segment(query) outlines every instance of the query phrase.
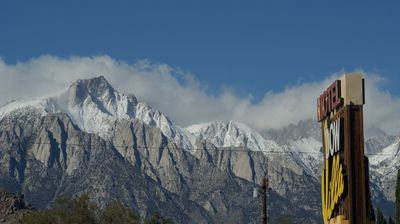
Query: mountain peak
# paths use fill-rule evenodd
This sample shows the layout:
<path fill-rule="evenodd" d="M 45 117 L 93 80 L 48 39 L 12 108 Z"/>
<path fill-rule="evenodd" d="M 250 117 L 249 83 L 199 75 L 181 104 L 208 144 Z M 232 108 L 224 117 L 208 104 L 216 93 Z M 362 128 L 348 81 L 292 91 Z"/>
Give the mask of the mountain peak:
<path fill-rule="evenodd" d="M 97 98 L 105 98 L 108 100 L 115 98 L 116 94 L 117 94 L 115 90 L 111 85 L 105 78 L 104 76 L 94 77 L 96 78 L 86 79 L 80 79 L 76 81 L 70 86 L 68 91 L 73 93 L 76 98 L 80 99 L 84 99 L 89 96 L 91 96 Z M 136 102 L 136 97 L 135 100 Z"/>
<path fill-rule="evenodd" d="M 287 144 L 291 141 L 296 140 L 308 138 L 321 139 L 321 129 L 319 123 L 315 120 L 309 119 L 307 120 L 302 120 L 295 124 L 291 124 L 282 128 L 278 129 L 269 129 L 262 132 L 262 136 L 267 139 L 271 139 L 275 141 L 279 144 Z"/>
<path fill-rule="evenodd" d="M 94 78 L 80 79 L 76 80 L 72 85 L 83 83 L 87 84 L 88 83 L 94 84 L 101 85 L 101 84 L 111 86 L 107 80 L 103 75 L 99 75 L 101 76 L 93 77 Z"/>
<path fill-rule="evenodd" d="M 20 114 L 31 114 L 44 116 L 49 113 L 61 112 L 68 114 L 74 124 L 78 126 L 81 130 L 91 133 L 95 133 L 106 139 L 112 136 L 115 127 L 119 121 L 126 120 L 136 119 L 150 126 L 159 128 L 163 134 L 176 142 L 178 146 L 187 149 L 192 148 L 192 141 L 194 138 L 191 134 L 171 122 L 165 115 L 149 106 L 145 103 L 139 103 L 134 95 L 121 93 L 114 89 L 104 76 L 101 76 L 89 79 L 80 79 L 71 84 L 69 88 L 59 94 L 30 101 L 16 101 L 8 104 L 0 108 L 0 120 L 6 116 L 17 116 Z"/>
<path fill-rule="evenodd" d="M 260 134 L 251 128 L 244 124 L 238 122 L 232 121 L 228 121 L 218 120 L 213 122 L 194 125 L 190 126 L 186 128 L 189 132 L 203 140 L 207 140 L 219 148 L 224 147 L 243 147 L 253 151 L 267 151 L 279 148 L 279 147 L 276 143 L 269 140 L 264 139 Z"/>

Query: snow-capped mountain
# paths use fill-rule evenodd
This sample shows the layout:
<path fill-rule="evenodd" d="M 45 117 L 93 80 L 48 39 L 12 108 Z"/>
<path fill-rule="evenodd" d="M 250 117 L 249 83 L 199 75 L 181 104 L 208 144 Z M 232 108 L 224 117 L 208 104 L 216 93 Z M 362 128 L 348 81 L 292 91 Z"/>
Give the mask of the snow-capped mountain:
<path fill-rule="evenodd" d="M 31 101 L 14 101 L 0 108 L 0 186 L 9 189 L 18 189 L 26 194 L 28 199 L 42 207 L 47 206 L 58 194 L 67 193 L 72 195 L 87 192 L 97 201 L 103 205 L 117 198 L 144 214 L 157 209 L 176 216 L 179 223 L 194 222 L 190 220 L 203 220 L 199 223 L 249 223 L 251 219 L 258 220 L 258 199 L 252 197 L 252 193 L 262 177 L 267 175 L 270 179 L 271 187 L 270 195 L 272 199 L 269 209 L 273 210 L 272 220 L 286 213 L 294 214 L 310 223 L 318 223 L 320 216 L 317 180 L 305 174 L 305 168 L 301 165 L 299 157 L 294 157 L 290 154 L 274 154 L 270 152 L 285 150 L 273 140 L 267 140 L 250 128 L 242 124 L 234 122 L 216 122 L 206 125 L 199 125 L 184 129 L 176 125 L 160 112 L 143 103 L 139 103 L 133 95 L 119 93 L 102 77 L 76 81 L 67 89 L 58 94 Z M 308 202 L 305 208 L 296 205 L 301 202 Z M 191 151 L 195 143 L 200 150 Z"/>
<path fill-rule="evenodd" d="M 113 88 L 103 76 L 91 79 L 78 80 L 72 84 L 69 88 L 58 94 L 51 96 L 29 101 L 20 100 L 11 102 L 0 108 L 0 120 L 7 115 L 15 116 L 26 113 L 38 113 L 44 116 L 49 113 L 62 112 L 67 113 L 72 120 L 80 129 L 90 133 L 95 133 L 108 140 L 113 134 L 116 123 L 123 120 L 137 119 L 150 126 L 155 127 L 160 129 L 164 135 L 171 139 L 173 139 L 178 146 L 188 149 L 192 148 L 192 142 L 194 139 L 188 132 L 171 122 L 165 115 L 146 104 L 138 101 L 134 95 L 120 93 Z"/>
<path fill-rule="evenodd" d="M 295 155 L 295 158 L 298 158 L 298 162 L 303 164 L 309 174 L 313 175 L 317 180 L 320 176 L 321 169 L 323 160 L 323 154 L 321 150 L 322 146 L 322 142 L 312 137 L 306 137 L 294 140 L 290 140 L 287 146 L 291 152 Z"/>
<path fill-rule="evenodd" d="M 398 158 L 400 146 L 400 138 L 396 138 L 392 144 L 390 144 L 379 151 L 377 151 L 369 156 L 370 164 L 374 166 L 378 166 L 380 165 L 387 164 L 388 162 L 392 163 L 394 161 L 400 160 L 399 156 Z M 384 174 L 383 171 L 382 174 Z"/>
<path fill-rule="evenodd" d="M 265 155 L 270 158 L 281 159 L 286 159 L 289 157 L 304 168 L 306 172 L 318 179 L 322 161 L 321 142 L 314 137 L 306 134 L 309 132 L 303 131 L 303 135 L 296 135 L 296 137 L 288 137 L 283 141 L 279 141 L 279 139 L 267 139 L 270 138 L 274 138 L 271 136 L 278 136 L 282 138 L 289 135 L 286 133 L 276 133 L 263 137 L 258 132 L 242 123 L 231 121 L 217 121 L 213 122 L 198 124 L 190 126 L 185 129 L 202 140 L 210 142 L 219 148 L 228 147 L 243 148 L 247 150 L 264 152 Z M 301 122 L 296 126 L 292 125 L 291 130 L 303 128 L 308 125 L 310 125 L 310 122 Z"/>
<path fill-rule="evenodd" d="M 396 141 L 396 136 L 386 134 L 386 133 L 380 130 L 380 132 L 366 139 L 365 144 L 365 154 L 369 155 L 373 155 L 381 153 L 381 151 L 387 147 L 392 144 Z"/>
<path fill-rule="evenodd" d="M 145 103 L 137 101 L 136 97 L 132 94 L 126 94 L 120 93 L 111 86 L 103 76 L 91 79 L 78 80 L 71 85 L 65 90 L 55 95 L 28 101 L 21 100 L 11 102 L 0 108 L 0 120 L 6 115 L 16 116 L 27 113 L 40 114 L 44 116 L 49 113 L 63 112 L 68 114 L 74 123 L 82 130 L 91 133 L 97 134 L 106 139 L 109 139 L 115 131 L 116 123 L 122 120 L 127 120 L 136 119 L 152 127 L 159 128 L 165 136 L 173 140 L 180 147 L 187 149 L 194 149 L 196 140 L 206 141 L 213 144 L 216 148 L 229 147 L 239 147 L 254 151 L 270 152 L 277 153 L 285 153 L 289 150 L 293 150 L 300 155 L 304 152 L 318 152 L 319 148 L 318 142 L 313 138 L 286 138 L 289 142 L 281 142 L 277 139 L 263 137 L 256 131 L 242 123 L 231 121 L 218 121 L 193 125 L 186 128 L 182 128 L 170 121 L 167 116 L 149 106 Z M 280 133 L 276 135 L 282 137 L 285 133 Z"/>
<path fill-rule="evenodd" d="M 394 201 L 395 189 L 397 173 L 398 169 L 400 169 L 400 138 L 398 137 L 393 140 L 393 143 L 384 148 L 369 156 L 370 165 L 371 181 L 376 184 L 379 189 L 389 200 Z"/>
<path fill-rule="evenodd" d="M 271 129 L 262 131 L 261 133 L 264 138 L 273 140 L 285 148 L 288 153 L 306 170 L 308 174 L 312 175 L 314 178 L 319 179 L 323 160 L 322 152 L 321 131 L 320 126 L 317 121 L 310 119 L 308 120 L 300 121 L 296 124 L 291 124 L 287 126 L 280 129 Z"/>
<path fill-rule="evenodd" d="M 63 118 L 63 123 L 72 123 L 84 132 L 96 134 L 104 140 L 111 142 L 123 158 L 132 165 L 140 168 L 141 172 L 173 194 L 189 190 L 185 186 L 193 175 L 192 163 L 185 159 L 206 161 L 208 169 L 220 169 L 250 182 L 258 184 L 261 178 L 266 175 L 270 178 L 272 190 L 280 197 L 285 198 L 295 204 L 310 199 L 310 207 L 305 210 L 318 215 L 320 205 L 318 185 L 322 163 L 322 147 L 319 124 L 315 120 L 301 121 L 281 129 L 258 132 L 244 124 L 233 121 L 220 121 L 198 124 L 183 128 L 169 120 L 167 116 L 152 108 L 144 102 L 139 102 L 134 95 L 120 93 L 111 86 L 103 76 L 96 78 L 76 81 L 70 87 L 55 95 L 28 101 L 13 101 L 0 108 L 0 121 L 8 125 L 3 126 L 9 128 L 9 124 L 21 122 L 29 126 L 24 120 L 30 117 L 47 119 L 47 125 L 57 131 L 42 130 L 38 136 L 52 143 L 56 135 L 61 139 L 54 147 L 65 144 L 61 132 L 62 127 L 52 123 L 52 119 L 48 116 L 58 112 L 67 114 L 69 119 Z M 366 152 L 370 154 L 370 178 L 374 185 L 374 197 L 379 201 L 393 201 L 396 170 L 400 167 L 400 138 L 381 134 L 366 141 Z M 53 146 L 46 145 L 29 148 L 37 160 L 45 164 L 52 160 Z M 59 159 L 70 169 L 79 169 L 79 164 L 68 164 L 80 159 L 70 159 L 75 149 L 70 149 L 70 154 L 62 155 L 69 158 Z M 212 211 L 217 207 L 205 201 L 206 209 Z M 5 156 L 3 166 L 8 170 L 7 165 L 12 163 Z M 182 149 L 187 152 L 180 152 L 172 156 L 171 151 L 174 147 L 176 152 Z M 18 133 L 22 131 L 11 128 L 10 133 Z M 8 141 L 8 135 L 2 135 L 0 129 L 0 136 Z M 73 145 L 80 141 L 72 138 Z M 140 149 L 141 144 L 149 149 Z M 11 143 L 2 148 L 12 147 Z M 71 134 L 79 131 L 69 130 Z M 6 121 L 2 118 L 13 118 Z M 66 172 L 68 176 L 74 172 Z M 141 124 L 146 124 L 150 129 Z M 123 148 L 116 147 L 127 145 Z M 208 148 L 213 148 L 212 153 Z"/>
<path fill-rule="evenodd" d="M 228 147 L 239 147 L 254 151 L 261 151 L 266 152 L 276 150 L 280 150 L 280 148 L 276 142 L 269 140 L 264 139 L 262 136 L 252 129 L 244 124 L 238 122 L 230 121 L 214 121 L 216 122 L 205 123 L 193 125 L 186 128 L 187 131 L 198 137 L 202 140 L 205 140 L 210 142 L 219 148 Z"/>

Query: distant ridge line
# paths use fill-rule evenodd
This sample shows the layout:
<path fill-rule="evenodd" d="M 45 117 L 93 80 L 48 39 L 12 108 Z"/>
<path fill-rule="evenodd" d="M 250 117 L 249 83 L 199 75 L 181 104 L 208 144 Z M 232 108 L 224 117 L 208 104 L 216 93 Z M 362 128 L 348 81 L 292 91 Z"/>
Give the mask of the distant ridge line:
<path fill-rule="evenodd" d="M 289 154 L 297 153 L 302 154 L 322 154 L 322 152 L 299 151 L 289 150 L 279 150 L 267 151 L 243 149 L 227 149 L 230 148 L 243 148 L 240 146 L 231 146 L 233 147 L 219 148 L 195 148 L 173 147 L 169 147 L 167 148 L 174 149 L 178 149 L 194 151 L 203 150 L 227 151 L 233 151 L 254 152 L 276 153 Z M 8 141 L 0 140 L 0 143 L 8 143 L 17 144 L 26 143 L 36 145 L 44 144 L 45 145 L 50 145 L 53 143 L 47 142 L 42 142 L 20 141 Z M 127 145 L 116 145 L 110 144 L 116 148 L 131 148 L 129 147 L 140 149 L 159 149 L 160 147 L 139 146 Z M 62 145 L 75 146 L 95 146 L 95 144 L 76 144 L 66 143 Z M 394 154 L 386 153 L 370 153 L 365 155 L 392 155 Z"/>

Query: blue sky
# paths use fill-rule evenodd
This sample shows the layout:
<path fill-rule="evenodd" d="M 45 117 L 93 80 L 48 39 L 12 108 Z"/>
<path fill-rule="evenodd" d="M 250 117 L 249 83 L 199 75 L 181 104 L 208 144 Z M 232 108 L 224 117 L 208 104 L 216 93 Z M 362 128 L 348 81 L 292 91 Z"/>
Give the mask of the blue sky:
<path fill-rule="evenodd" d="M 343 71 L 363 70 L 366 78 L 365 128 L 368 136 L 383 130 L 391 134 L 398 134 L 400 130 L 400 75 L 400 3 L 393 1 L 274 1 L 146 1 L 0 1 L 0 106 L 14 99 L 34 98 L 52 94 L 66 88 L 77 79 L 104 75 L 117 90 L 135 94 L 141 102 L 145 102 L 164 113 L 181 126 L 216 120 L 235 120 L 260 130 L 283 127 L 301 120 L 316 119 L 316 98 Z M 188 77 L 195 82 L 181 81 Z"/>
<path fill-rule="evenodd" d="M 391 80 L 384 85 L 394 94 L 399 95 L 400 91 L 396 84 L 400 81 L 399 75 L 400 71 L 400 4 L 395 1 L 191 1 L 16 1 L 1 1 L 0 6 L 0 55 L 8 64 L 26 60 L 45 54 L 66 57 L 73 55 L 85 56 L 106 54 L 115 59 L 131 62 L 146 58 L 156 62 L 165 63 L 191 72 L 205 85 L 210 93 L 216 94 L 225 86 L 232 87 L 239 94 L 252 94 L 257 102 L 268 90 L 281 91 L 285 86 L 306 82 L 322 80 L 334 72 L 362 69 L 368 72 L 376 72 Z"/>

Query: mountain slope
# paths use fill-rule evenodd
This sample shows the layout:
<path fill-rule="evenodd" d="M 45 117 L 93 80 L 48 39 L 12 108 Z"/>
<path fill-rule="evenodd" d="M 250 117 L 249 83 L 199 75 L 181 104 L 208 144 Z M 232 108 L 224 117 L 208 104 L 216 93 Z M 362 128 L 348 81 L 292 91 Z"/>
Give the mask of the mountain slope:
<path fill-rule="evenodd" d="M 310 224 L 319 221 L 318 198 L 311 202 L 311 208 L 298 207 L 292 202 L 310 198 L 307 194 L 315 194 L 315 182 L 311 182 L 298 165 L 288 158 L 284 166 L 277 161 L 270 162 L 264 154 L 252 151 L 245 147 L 238 150 L 234 147 L 219 148 L 205 140 L 197 139 L 194 144 L 197 151 L 188 151 L 179 139 L 181 137 L 187 140 L 190 134 L 171 123 L 166 122 L 168 128 L 181 136 L 177 138 L 155 121 L 165 116 L 152 110 L 139 117 L 138 105 L 133 98 L 120 103 L 121 99 L 112 88 L 105 88 L 101 77 L 94 80 L 82 80 L 75 83 L 66 91 L 58 95 L 31 102 L 13 102 L 0 109 L 1 113 L 0 126 L 0 186 L 13 191 L 23 191 L 27 200 L 39 208 L 51 206 L 55 196 L 61 194 L 77 195 L 85 192 L 102 207 L 113 200 L 119 200 L 138 211 L 145 216 L 157 210 L 162 211 L 164 215 L 173 217 L 179 223 L 252 223 L 259 219 L 259 198 L 252 198 L 253 191 L 259 179 L 268 172 L 273 190 L 269 191 L 271 220 L 288 213 L 305 218 Z M 292 193 L 294 188 L 305 189 L 303 194 Z M 115 106 L 116 104 L 136 106 L 132 107 Z M 244 160 L 248 161 L 247 166 L 241 165 Z M 95 80 L 99 87 L 92 86 Z M 307 187 L 313 192 L 306 192 Z M 251 177 L 246 173 L 254 173 Z M 99 90 L 94 92 L 90 88 Z"/>
<path fill-rule="evenodd" d="M 103 76 L 96 78 L 76 81 L 66 90 L 56 95 L 31 101 L 13 101 L 0 108 L 0 119 L 7 115 L 16 116 L 23 114 L 40 114 L 43 116 L 49 113 L 65 112 L 72 119 L 73 123 L 86 132 L 98 134 L 104 139 L 108 139 L 112 137 L 116 123 L 122 120 L 128 120 L 136 118 L 149 125 L 160 129 L 168 138 L 172 139 L 181 147 L 191 149 L 191 136 L 182 129 L 174 124 L 163 114 L 144 103 L 139 103 L 134 95 L 120 93 L 111 86 Z"/>
<path fill-rule="evenodd" d="M 213 122 L 193 125 L 186 128 L 188 131 L 202 140 L 205 140 L 213 144 L 218 148 L 227 147 L 242 147 L 254 151 L 269 151 L 276 150 L 280 147 L 273 141 L 265 140 L 263 137 L 253 130 L 245 125 L 237 122 L 231 121 L 217 121 Z"/>
<path fill-rule="evenodd" d="M 39 208 L 50 206 L 58 193 L 76 195 L 86 191 L 101 206 L 116 199 L 137 210 L 144 216 L 157 210 L 163 211 L 165 215 L 175 217 L 178 223 L 184 223 L 188 220 L 201 223 L 241 223 L 259 219 L 259 198 L 252 198 L 253 190 L 264 176 L 268 176 L 271 188 L 269 208 L 274 221 L 279 215 L 292 214 L 307 223 L 318 223 L 320 219 L 320 172 L 322 161 L 320 126 L 313 120 L 303 121 L 278 130 L 269 130 L 259 133 L 243 124 L 232 121 L 218 121 L 190 126 L 184 129 L 173 123 L 163 114 L 144 103 L 138 102 L 134 95 L 119 93 L 102 77 L 76 81 L 67 89 L 53 96 L 30 101 L 14 101 L 0 108 L 0 186 L 15 191 L 23 191 L 28 200 Z M 399 143 L 391 136 L 382 135 L 366 141 L 366 151 L 382 155 L 370 157 L 371 165 L 370 174 L 373 201 L 389 213 L 394 194 L 393 175 L 400 164 L 398 154 Z"/>
<path fill-rule="evenodd" d="M 374 182 L 383 193 L 387 199 L 391 201 L 395 201 L 395 188 L 397 176 L 397 172 L 400 167 L 400 139 L 398 136 L 393 142 L 393 143 L 384 148 L 378 153 L 373 155 L 369 157 L 370 159 L 370 165 L 372 177 Z"/>
<path fill-rule="evenodd" d="M 321 142 L 317 139 L 318 135 L 317 133 L 318 127 L 316 127 L 312 120 L 306 122 L 302 122 L 296 126 L 294 125 L 284 129 L 271 131 L 262 136 L 254 130 L 247 126 L 238 122 L 230 121 L 218 121 L 207 123 L 193 125 L 185 128 L 200 140 L 209 142 L 218 148 L 229 147 L 245 149 L 243 150 L 260 151 L 271 160 L 278 160 L 283 161 L 290 160 L 293 165 L 293 170 L 299 170 L 304 171 L 318 179 L 320 175 L 319 173 L 322 162 Z"/>
<path fill-rule="evenodd" d="M 288 145 L 278 145 L 274 140 L 267 140 L 246 125 L 231 121 L 217 121 L 213 122 L 200 124 L 185 128 L 197 137 L 200 142 L 197 146 L 198 150 L 194 155 L 200 158 L 206 158 L 210 160 L 221 169 L 231 172 L 237 176 L 258 184 L 265 175 L 269 177 L 271 189 L 283 197 L 287 198 L 292 204 L 307 203 L 307 208 L 303 211 L 310 216 L 318 217 L 320 214 L 320 204 L 319 181 L 314 175 L 313 171 L 310 171 L 303 160 L 302 154 L 294 152 Z M 305 144 L 304 148 L 309 146 Z"/>
<path fill-rule="evenodd" d="M 26 200 L 40 208 L 49 206 L 57 194 L 64 194 L 77 195 L 86 191 L 99 205 L 104 206 L 114 200 L 120 200 L 125 204 L 141 212 L 144 216 L 158 210 L 182 224 L 187 221 L 203 223 L 213 222 L 211 215 L 198 201 L 186 199 L 186 192 L 178 192 L 174 193 L 168 185 L 159 181 L 161 175 L 153 179 L 142 171 L 139 166 L 134 166 L 117 151 L 112 144 L 108 143 L 95 134 L 86 133 L 76 129 L 66 114 L 49 114 L 43 117 L 31 117 L 27 120 L 23 117 L 15 118 L 7 117 L 0 122 L 0 159 L 0 187 L 4 187 L 9 190 L 25 192 Z M 226 218 L 228 213 L 236 214 L 242 221 L 244 209 L 252 208 L 250 193 L 243 189 L 252 189 L 254 185 L 231 176 L 226 175 L 217 169 L 200 165 L 198 160 L 184 150 L 178 150 L 174 144 L 166 139 L 159 130 L 140 123 L 131 123 L 141 133 L 146 133 L 150 138 L 145 139 L 150 144 L 147 152 L 155 152 L 151 155 L 137 154 L 135 160 L 149 161 L 148 166 L 158 165 L 171 166 L 171 154 L 182 154 L 181 161 L 174 157 L 176 162 L 183 164 L 190 164 L 197 167 L 198 175 L 203 175 L 210 171 L 214 173 L 206 176 L 214 182 L 211 189 L 206 188 L 202 191 L 207 197 L 201 201 L 210 201 L 209 205 L 214 209 L 214 213 Z M 182 178 L 181 184 L 187 185 L 183 189 L 190 189 L 196 186 L 187 184 L 181 172 L 169 174 L 168 178 L 171 183 L 175 183 L 176 179 Z M 193 171 L 190 176 L 196 184 L 202 183 Z M 163 151 L 168 153 L 159 158 L 159 150 Z M 228 193 L 237 196 L 232 198 L 225 195 Z M 211 192 L 221 192 L 210 197 Z M 238 206 L 242 203 L 247 206 Z M 249 197 L 241 196 L 243 193 Z"/>

